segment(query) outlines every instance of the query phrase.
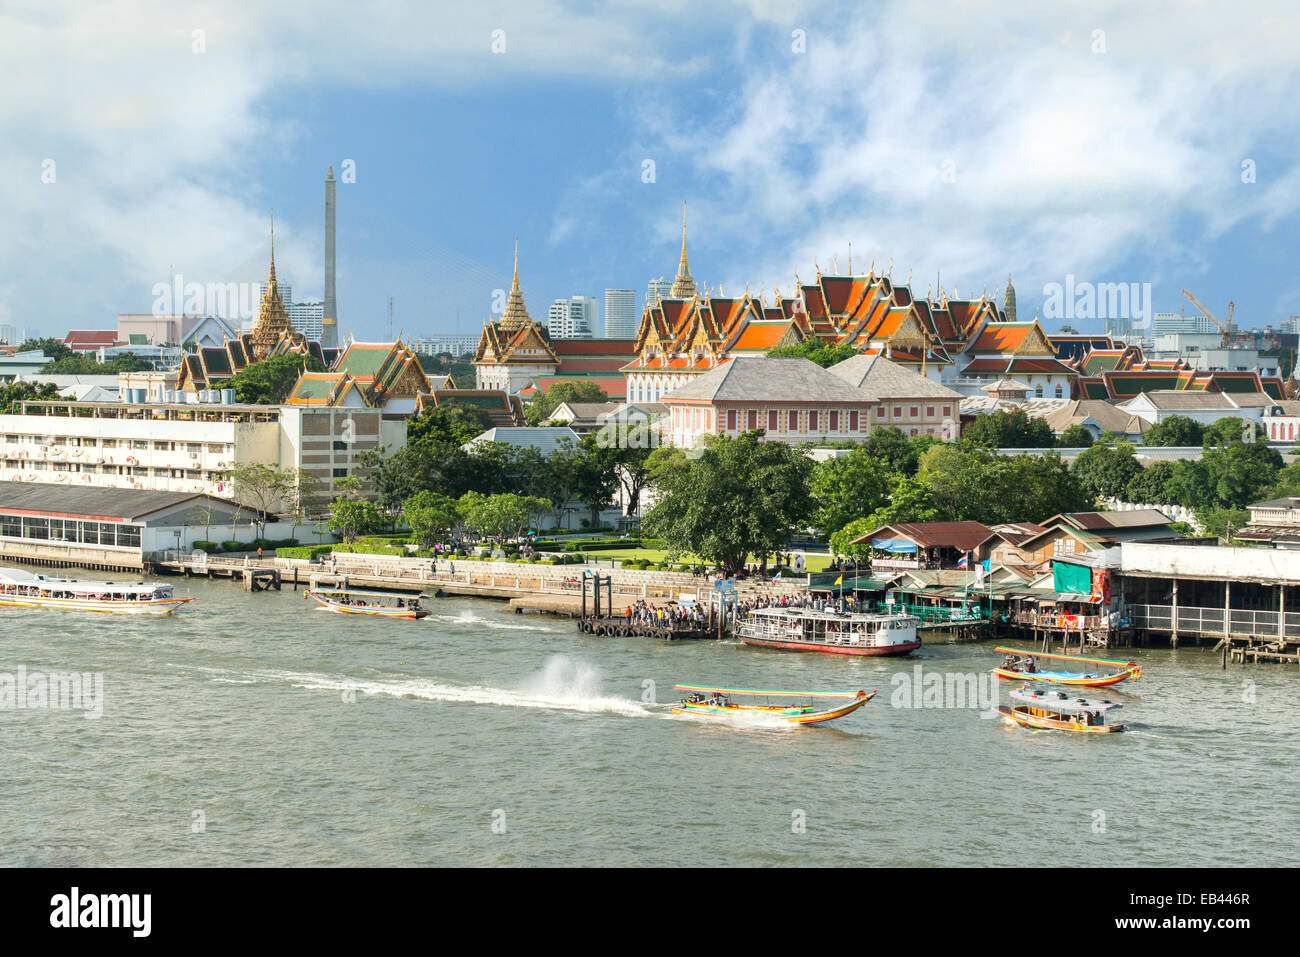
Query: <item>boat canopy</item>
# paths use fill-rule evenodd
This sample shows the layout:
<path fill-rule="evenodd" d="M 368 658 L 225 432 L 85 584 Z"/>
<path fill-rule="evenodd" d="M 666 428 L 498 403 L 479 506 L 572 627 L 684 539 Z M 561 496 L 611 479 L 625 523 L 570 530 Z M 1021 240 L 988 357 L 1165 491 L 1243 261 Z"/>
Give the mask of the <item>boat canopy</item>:
<path fill-rule="evenodd" d="M 994 650 L 1002 653 L 1090 664 L 1107 665 L 1124 669 L 1135 667 L 1137 662 L 1131 661 L 1125 662 L 1087 657 L 1040 652 L 997 646 Z"/>
<path fill-rule="evenodd" d="M 1122 707 L 1120 704 L 1106 701 L 1098 702 L 1080 698 L 1072 698 L 1058 691 L 1035 692 L 1024 689 L 1018 689 L 1010 692 L 1010 697 L 1023 703 L 1043 707 L 1048 710 L 1063 713 L 1107 712 Z"/>

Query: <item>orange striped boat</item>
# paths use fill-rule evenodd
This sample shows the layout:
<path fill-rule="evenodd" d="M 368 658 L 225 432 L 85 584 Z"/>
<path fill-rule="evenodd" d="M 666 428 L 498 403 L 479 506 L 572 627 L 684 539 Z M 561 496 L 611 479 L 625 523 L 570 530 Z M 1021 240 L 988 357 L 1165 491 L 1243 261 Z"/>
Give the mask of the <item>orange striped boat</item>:
<path fill-rule="evenodd" d="M 780 718 L 795 724 L 809 725 L 822 723 L 842 717 L 859 709 L 876 695 L 877 691 L 835 692 L 789 691 L 721 688 L 678 684 L 673 689 L 688 692 L 687 697 L 680 704 L 672 708 L 672 714 L 708 716 L 735 716 L 749 714 L 762 714 Z M 762 698 L 762 702 L 740 703 L 733 701 L 735 697 L 755 699 Z"/>
<path fill-rule="evenodd" d="M 1003 679 L 1092 687 L 1103 687 L 1117 684 L 1130 678 L 1137 680 L 1142 676 L 1142 666 L 1133 661 L 1124 662 L 1086 657 L 1035 652 L 997 646 L 994 650 L 1008 655 L 1002 666 L 994 669 L 994 674 Z M 1040 670 L 1037 662 L 1039 658 L 1044 659 L 1109 666 L 1120 670 L 1112 672 L 1095 670 L 1086 672 Z"/>
<path fill-rule="evenodd" d="M 420 619 L 428 616 L 429 612 L 419 606 L 418 598 L 389 592 L 345 589 L 308 589 L 304 596 L 313 600 L 324 609 L 339 613 L 368 615 L 391 618 Z M 391 600 L 395 604 L 383 604 Z"/>
<path fill-rule="evenodd" d="M 1012 706 L 999 706 L 996 710 L 1010 721 L 1030 728 L 1098 734 L 1120 732 L 1126 730 L 1126 725 L 1106 725 L 1105 714 L 1122 706 L 1107 700 L 1092 701 L 1081 698 L 1071 698 L 1063 692 L 1052 690 L 1031 690 L 1026 686 L 1011 692 L 1010 697 L 1019 704 Z"/>

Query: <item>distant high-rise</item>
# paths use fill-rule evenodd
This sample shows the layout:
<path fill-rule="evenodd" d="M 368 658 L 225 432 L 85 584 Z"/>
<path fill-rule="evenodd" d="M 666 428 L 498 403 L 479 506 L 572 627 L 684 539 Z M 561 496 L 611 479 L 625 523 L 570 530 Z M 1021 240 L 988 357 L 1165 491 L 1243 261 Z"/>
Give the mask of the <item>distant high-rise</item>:
<path fill-rule="evenodd" d="M 604 334 L 606 338 L 632 338 L 636 335 L 638 320 L 635 303 L 635 289 L 606 289 L 604 294 L 605 312 L 605 327 Z"/>
<path fill-rule="evenodd" d="M 649 281 L 647 289 L 647 299 L 646 304 L 649 306 L 654 306 L 660 298 L 665 298 L 670 297 L 673 284 L 673 280 L 667 280 L 662 276 L 657 279 L 653 279 Z"/>
<path fill-rule="evenodd" d="M 568 299 L 556 299 L 548 311 L 547 327 L 552 339 L 573 339 L 594 338 L 599 319 L 597 300 L 586 296 L 575 296 Z"/>
<path fill-rule="evenodd" d="M 1151 329 L 1151 336 L 1158 336 L 1178 333 L 1189 334 L 1201 333 L 1206 334 L 1212 334 L 1218 331 L 1212 321 L 1203 315 L 1190 316 L 1178 313 L 1167 312 L 1154 314 Z"/>
<path fill-rule="evenodd" d="M 330 163 L 325 184 L 325 264 L 324 297 L 322 305 L 322 332 L 320 338 L 323 348 L 337 348 L 338 343 L 337 328 L 336 271 L 336 235 L 335 216 L 336 198 L 335 193 L 336 185 L 332 168 Z"/>
<path fill-rule="evenodd" d="M 285 303 L 290 322 L 296 330 L 300 332 L 309 340 L 320 340 L 323 333 L 323 302 L 319 300 L 310 300 L 306 302 L 297 303 L 293 302 Z"/>

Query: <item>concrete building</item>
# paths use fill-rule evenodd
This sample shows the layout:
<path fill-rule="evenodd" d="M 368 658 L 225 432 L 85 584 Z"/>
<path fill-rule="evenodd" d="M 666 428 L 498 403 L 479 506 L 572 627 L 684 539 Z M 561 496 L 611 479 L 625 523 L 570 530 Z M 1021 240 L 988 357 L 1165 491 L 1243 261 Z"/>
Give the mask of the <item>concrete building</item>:
<path fill-rule="evenodd" d="M 51 360 L 41 350 L 31 350 L 24 352 L 15 352 L 8 354 L 0 354 L 0 382 L 7 383 L 13 382 L 19 375 L 30 375 L 38 372 Z"/>
<path fill-rule="evenodd" d="M 654 308 L 661 298 L 669 298 L 672 293 L 673 280 L 667 280 L 662 276 L 656 279 L 651 279 L 647 285 L 646 308 Z"/>
<path fill-rule="evenodd" d="M 1264 392 L 1242 393 L 1178 391 L 1172 390 L 1153 390 L 1116 404 L 1118 408 L 1155 424 L 1177 414 L 1207 425 L 1226 417 L 1233 417 L 1256 423 L 1262 423 L 1264 414 L 1276 406 L 1278 402 Z"/>
<path fill-rule="evenodd" d="M 750 430 L 763 429 L 767 440 L 795 444 L 833 440 L 863 440 L 871 429 L 873 409 L 880 403 L 840 378 L 805 358 L 737 357 L 665 395 L 660 402 L 670 410 L 667 431 L 670 445 L 692 448 L 703 434 L 737 435 Z"/>
<path fill-rule="evenodd" d="M 962 394 L 880 356 L 866 354 L 853 357 L 830 367 L 827 371 L 843 380 L 877 403 L 872 410 L 871 426 L 893 426 L 912 436 L 927 435 L 953 442 L 960 436 Z"/>
<path fill-rule="evenodd" d="M 339 344 L 337 329 L 338 315 L 336 287 L 336 185 L 331 163 L 325 181 L 325 259 L 324 298 L 322 306 L 322 332 L 320 339 L 323 348 L 336 349 Z"/>
<path fill-rule="evenodd" d="M 309 300 L 305 302 L 287 302 L 286 307 L 290 322 L 294 328 L 308 339 L 317 341 L 321 340 L 323 333 L 323 327 L 324 305 L 322 300 Z"/>
<path fill-rule="evenodd" d="M 432 356 L 447 353 L 457 357 L 474 353 L 480 339 L 480 334 L 465 334 L 443 333 L 411 339 L 408 343 L 410 349 L 420 355 Z"/>
<path fill-rule="evenodd" d="M 171 551 L 193 552 L 197 541 L 239 540 L 247 543 L 255 537 L 253 513 L 226 500 L 202 494 L 66 486 L 54 487 L 7 482 L 0 490 L 0 559 L 43 563 L 78 564 L 126 570 L 140 569 L 145 561 Z M 286 537 L 292 534 L 291 526 L 271 523 L 265 530 L 270 537 Z"/>
<path fill-rule="evenodd" d="M 232 470 L 255 463 L 283 470 L 300 468 L 321 480 L 323 494 L 332 498 L 336 481 L 354 473 L 361 453 L 385 444 L 393 451 L 405 446 L 405 419 L 385 420 L 378 411 L 344 408 L 309 408 L 189 402 L 127 402 L 70 404 L 68 400 L 22 402 L 20 414 L 0 415 L 0 481 L 84 488 L 149 490 L 205 494 L 231 500 L 237 493 L 231 482 Z"/>
<path fill-rule="evenodd" d="M 595 299 L 585 296 L 574 296 L 568 299 L 558 299 L 553 302 L 548 312 L 547 329 L 552 339 L 594 339 L 599 322 L 599 308 Z"/>
<path fill-rule="evenodd" d="M 1153 340 L 1170 334 L 1213 334 L 1218 337 L 1219 333 L 1212 321 L 1206 316 L 1199 314 L 1192 316 L 1170 312 L 1154 314 L 1149 335 Z"/>
<path fill-rule="evenodd" d="M 606 338 L 635 338 L 640 317 L 635 305 L 635 289 L 606 289 L 604 294 L 605 316 L 604 334 Z"/>

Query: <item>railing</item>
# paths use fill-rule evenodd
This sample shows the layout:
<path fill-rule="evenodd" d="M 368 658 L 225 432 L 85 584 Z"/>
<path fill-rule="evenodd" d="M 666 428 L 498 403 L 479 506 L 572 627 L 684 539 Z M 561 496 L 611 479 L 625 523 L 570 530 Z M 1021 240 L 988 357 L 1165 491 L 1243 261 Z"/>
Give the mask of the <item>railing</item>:
<path fill-rule="evenodd" d="M 1300 613 L 1286 612 L 1279 631 L 1279 611 L 1231 609 L 1228 615 L 1228 626 L 1225 630 L 1225 609 L 1217 608 L 1179 605 L 1177 609 L 1177 629 L 1178 633 L 1266 637 L 1300 638 Z M 1173 605 L 1129 605 L 1128 614 L 1134 626 L 1154 631 L 1174 631 Z"/>
<path fill-rule="evenodd" d="M 885 603 L 878 603 L 877 608 L 881 613 L 906 614 L 919 618 L 923 622 L 933 622 L 957 624 L 970 624 L 989 621 L 989 612 L 986 606 L 962 608 L 919 604 Z"/>

